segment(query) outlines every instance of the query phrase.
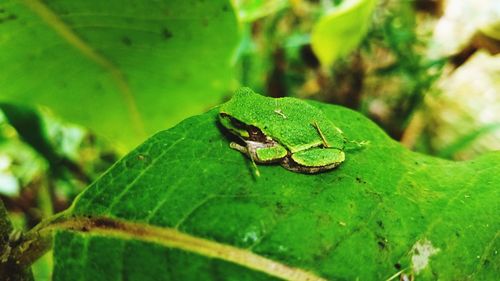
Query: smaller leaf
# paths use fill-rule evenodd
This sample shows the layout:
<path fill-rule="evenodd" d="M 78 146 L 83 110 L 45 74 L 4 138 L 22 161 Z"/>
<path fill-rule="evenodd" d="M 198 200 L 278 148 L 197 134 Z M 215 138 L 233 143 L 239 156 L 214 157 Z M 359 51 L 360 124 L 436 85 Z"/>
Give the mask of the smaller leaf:
<path fill-rule="evenodd" d="M 368 29 L 372 13 L 376 4 L 376 0 L 347 0 L 340 6 L 320 19 L 313 29 L 311 40 L 313 50 L 323 65 L 328 66 L 335 62 L 339 58 L 349 53 L 358 46 Z"/>

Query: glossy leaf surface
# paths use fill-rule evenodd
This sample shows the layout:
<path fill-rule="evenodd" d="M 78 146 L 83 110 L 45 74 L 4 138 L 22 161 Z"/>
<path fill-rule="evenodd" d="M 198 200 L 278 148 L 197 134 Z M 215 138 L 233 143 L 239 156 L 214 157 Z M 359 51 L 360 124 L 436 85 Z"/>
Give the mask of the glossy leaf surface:
<path fill-rule="evenodd" d="M 413 153 L 389 138 L 374 124 L 359 114 L 337 106 L 310 103 L 320 109 L 352 140 L 371 142 L 364 149 L 346 151 L 346 161 L 334 170 L 316 175 L 294 173 L 276 165 L 258 165 L 261 177 L 255 178 L 250 161 L 239 152 L 229 148 L 229 141 L 217 125 L 217 109 L 188 119 L 171 129 L 155 135 L 119 162 L 78 197 L 63 219 L 51 227 L 58 229 L 55 239 L 55 280 L 128 280 L 385 280 L 398 274 L 415 275 L 418 280 L 457 280 L 465 277 L 476 280 L 492 280 L 499 275 L 498 240 L 498 192 L 500 168 L 500 153 L 492 153 L 469 162 L 452 162 Z"/>

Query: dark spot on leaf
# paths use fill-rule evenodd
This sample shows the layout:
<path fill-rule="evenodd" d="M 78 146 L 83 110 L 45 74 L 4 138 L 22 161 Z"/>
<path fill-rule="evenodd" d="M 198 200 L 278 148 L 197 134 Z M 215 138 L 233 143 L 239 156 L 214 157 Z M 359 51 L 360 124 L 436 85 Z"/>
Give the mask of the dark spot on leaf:
<path fill-rule="evenodd" d="M 162 30 L 162 34 L 165 39 L 170 39 L 173 35 L 171 31 L 166 28 L 163 28 Z"/>
<path fill-rule="evenodd" d="M 485 259 L 483 262 L 483 266 L 486 267 L 490 264 L 490 260 L 489 259 Z"/>
<path fill-rule="evenodd" d="M 275 204 L 275 209 L 276 207 L 275 212 L 279 215 L 287 214 L 286 213 L 286 208 L 284 204 L 282 202 L 278 201 Z"/>
<path fill-rule="evenodd" d="M 5 9 L 1 8 L 0 9 L 0 13 L 4 13 L 5 11 Z"/>
<path fill-rule="evenodd" d="M 17 18 L 17 16 L 13 14 L 11 14 L 3 18 L 0 18 L 0 23 L 7 22 L 7 21 L 16 20 Z"/>
<path fill-rule="evenodd" d="M 282 203 L 278 201 L 275 205 L 277 209 L 282 210 L 284 207 Z"/>
<path fill-rule="evenodd" d="M 229 7 L 228 4 L 224 4 L 222 8 L 223 11 L 225 12 L 229 11 Z"/>
<path fill-rule="evenodd" d="M 382 221 L 380 219 L 379 221 L 378 219 L 377 224 L 381 229 L 384 229 L 384 225 Z"/>
<path fill-rule="evenodd" d="M 378 243 L 377 243 L 380 249 L 383 249 L 381 250 L 385 249 L 386 245 L 384 241 L 378 241 Z"/>
<path fill-rule="evenodd" d="M 378 239 L 377 243 L 379 247 L 380 250 L 384 250 L 386 247 L 387 239 L 384 237 L 378 234 L 377 235 L 377 241 Z"/>
<path fill-rule="evenodd" d="M 202 25 L 205 27 L 207 27 L 209 23 L 209 22 L 208 18 L 203 18 L 202 21 Z"/>
<path fill-rule="evenodd" d="M 126 36 L 122 38 L 122 42 L 127 46 L 131 46 L 132 45 L 132 41 L 128 36 L 127 38 Z"/>
<path fill-rule="evenodd" d="M 401 264 L 400 263 L 396 263 L 395 265 L 394 263 L 394 267 L 398 270 L 402 269 L 401 268 Z"/>
<path fill-rule="evenodd" d="M 361 183 L 366 184 L 366 180 L 365 182 L 361 177 L 356 177 L 356 181 L 359 183 Z"/>
<path fill-rule="evenodd" d="M 456 237 L 460 237 L 461 236 L 459 232 L 455 232 Z"/>

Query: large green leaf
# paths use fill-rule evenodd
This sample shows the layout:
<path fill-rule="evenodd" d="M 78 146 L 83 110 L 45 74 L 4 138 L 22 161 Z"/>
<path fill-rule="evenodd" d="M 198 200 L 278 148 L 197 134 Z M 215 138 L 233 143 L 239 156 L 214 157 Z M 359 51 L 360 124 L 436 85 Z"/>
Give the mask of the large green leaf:
<path fill-rule="evenodd" d="M 158 133 L 119 162 L 78 197 L 71 208 L 64 215 L 41 229 L 56 230 L 54 249 L 55 265 L 54 280 L 385 280 L 400 273 L 417 275 L 417 280 L 493 280 L 500 275 L 498 248 L 499 213 L 498 194 L 500 167 L 500 153 L 492 153 L 470 162 L 452 162 L 426 156 L 409 151 L 383 133 L 376 125 L 359 114 L 337 106 L 311 103 L 324 111 L 350 140 L 371 141 L 364 149 L 348 151 L 346 161 L 335 170 L 315 175 L 293 173 L 279 166 L 259 166 L 261 177 L 255 178 L 249 160 L 240 153 L 229 148 L 229 141 L 221 132 L 216 120 L 217 110 L 187 119 L 172 129 Z"/>
<path fill-rule="evenodd" d="M 236 19 L 229 0 L 195 1 L 168 0 L 158 1 L 102 1 L 96 0 L 76 1 L 2 0 L 0 4 L 0 100 L 28 104 L 46 105 L 70 120 L 89 127 L 114 141 L 120 141 L 129 147 L 143 141 L 146 135 L 167 127 L 190 115 L 202 112 L 221 101 L 232 78 L 230 60 L 238 39 Z"/>
<path fill-rule="evenodd" d="M 314 27 L 311 36 L 311 45 L 313 50 L 318 57 L 322 64 L 328 66 L 334 63 L 338 59 L 348 54 L 356 48 L 366 34 L 370 24 L 373 10 L 377 0 L 344 0 L 342 4 L 328 13 L 319 20 Z"/>

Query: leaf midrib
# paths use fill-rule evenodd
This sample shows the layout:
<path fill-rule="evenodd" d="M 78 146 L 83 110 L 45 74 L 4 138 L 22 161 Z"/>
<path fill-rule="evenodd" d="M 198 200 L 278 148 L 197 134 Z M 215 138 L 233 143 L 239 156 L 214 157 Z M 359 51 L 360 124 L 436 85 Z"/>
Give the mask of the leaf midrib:
<path fill-rule="evenodd" d="M 284 280 L 301 281 L 325 281 L 327 280 L 311 272 L 306 271 L 302 269 L 289 266 L 280 262 L 267 258 L 244 249 L 184 233 L 172 228 L 154 226 L 141 223 L 123 221 L 123 220 L 100 217 L 71 217 L 60 220 L 57 220 L 40 230 L 40 233 L 45 232 L 52 232 L 56 230 L 65 230 L 78 232 L 93 235 L 98 235 L 117 238 L 127 240 L 131 239 L 158 244 L 170 248 L 174 248 L 197 254 L 203 256 L 219 259 L 270 275 Z"/>

